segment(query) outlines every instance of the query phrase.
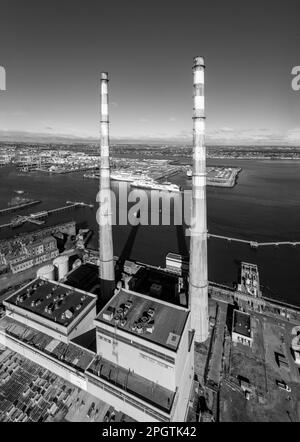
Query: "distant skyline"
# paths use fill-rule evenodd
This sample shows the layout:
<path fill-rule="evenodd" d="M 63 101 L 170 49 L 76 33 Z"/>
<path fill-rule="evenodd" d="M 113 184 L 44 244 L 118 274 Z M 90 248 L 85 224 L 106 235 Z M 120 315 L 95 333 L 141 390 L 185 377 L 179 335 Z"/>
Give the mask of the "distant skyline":
<path fill-rule="evenodd" d="M 0 10 L 0 65 L 6 68 L 6 92 L 0 92 L 0 140 L 27 138 L 56 139 L 60 137 L 97 140 L 99 136 L 99 80 L 101 71 L 108 71 L 110 80 L 110 129 L 112 142 L 127 140 L 146 142 L 166 142 L 190 143 L 192 138 L 192 60 L 195 55 L 204 56 L 206 64 L 206 90 L 207 144 L 244 145 L 251 144 L 300 145 L 300 93 L 291 90 L 292 67 L 299 64 L 300 33 L 298 21 L 300 7 L 297 1 L 246 1 L 189 0 L 185 2 L 133 0 L 128 1 L 30 0 L 23 2 L 16 0 L 2 0 Z"/>

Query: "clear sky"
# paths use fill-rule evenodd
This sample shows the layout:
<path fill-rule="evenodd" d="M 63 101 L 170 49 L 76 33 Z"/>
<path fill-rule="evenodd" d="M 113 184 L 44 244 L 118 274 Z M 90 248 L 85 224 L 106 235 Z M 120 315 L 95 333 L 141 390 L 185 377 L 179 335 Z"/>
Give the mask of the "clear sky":
<path fill-rule="evenodd" d="M 38 133 L 61 134 L 85 137 L 97 137 L 99 128 L 99 78 L 101 70 L 109 72 L 111 136 L 115 139 L 156 140 L 190 140 L 192 125 L 192 58 L 197 55 L 204 56 L 206 63 L 206 101 L 208 141 L 214 143 L 261 143 L 300 144 L 300 93 L 291 89 L 291 71 L 293 66 L 300 65 L 300 0 L 277 1 L 213 0 L 120 0 L 18 0 L 0 0 L 0 64 L 7 69 L 7 92 L 0 92 L 0 133 L 12 134 L 17 131 Z"/>

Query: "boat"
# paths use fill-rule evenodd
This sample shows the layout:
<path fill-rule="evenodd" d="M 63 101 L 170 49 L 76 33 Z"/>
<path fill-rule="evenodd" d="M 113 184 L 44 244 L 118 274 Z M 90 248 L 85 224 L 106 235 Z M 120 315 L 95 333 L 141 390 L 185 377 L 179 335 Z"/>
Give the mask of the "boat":
<path fill-rule="evenodd" d="M 99 174 L 85 174 L 84 173 L 83 178 L 90 179 L 99 179 Z"/>
<path fill-rule="evenodd" d="M 110 176 L 111 180 L 116 181 L 130 182 L 134 181 L 134 178 L 130 175 L 126 173 L 112 173 Z"/>
<path fill-rule="evenodd" d="M 134 181 L 131 183 L 131 187 L 148 189 L 151 190 L 155 190 L 173 192 L 179 192 L 181 191 L 181 187 L 175 184 L 167 182 L 163 183 L 160 184 L 153 180 L 136 180 L 138 181 Z"/>
<path fill-rule="evenodd" d="M 126 173 L 111 173 L 110 175 L 110 179 L 113 181 L 130 182 L 134 181 L 135 178 L 130 175 Z M 89 179 L 99 179 L 99 174 L 84 174 L 83 177 Z"/>
<path fill-rule="evenodd" d="M 192 170 L 190 169 L 188 169 L 186 173 L 186 174 L 188 178 L 192 178 Z"/>

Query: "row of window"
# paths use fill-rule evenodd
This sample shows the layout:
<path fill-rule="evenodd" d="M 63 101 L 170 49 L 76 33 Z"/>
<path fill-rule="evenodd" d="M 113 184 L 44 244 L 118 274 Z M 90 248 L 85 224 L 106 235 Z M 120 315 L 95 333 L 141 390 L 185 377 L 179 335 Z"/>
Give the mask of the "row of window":
<path fill-rule="evenodd" d="M 22 271 L 35 265 L 37 265 L 47 261 L 58 256 L 59 252 L 60 251 L 56 250 L 55 251 L 51 253 L 47 253 L 38 257 L 37 258 L 25 261 L 17 265 L 11 265 L 11 268 L 13 273 L 17 273 Z"/>

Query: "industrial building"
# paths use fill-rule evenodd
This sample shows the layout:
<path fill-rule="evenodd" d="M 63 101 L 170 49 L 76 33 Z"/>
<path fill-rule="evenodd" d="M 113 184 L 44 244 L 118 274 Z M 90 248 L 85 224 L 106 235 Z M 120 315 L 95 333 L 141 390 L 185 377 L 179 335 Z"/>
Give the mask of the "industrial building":
<path fill-rule="evenodd" d="M 22 239 L 14 244 L 7 242 L 1 247 L 0 245 L 0 264 L 14 274 L 18 273 L 37 265 L 55 258 L 59 255 L 56 239 L 52 236 L 48 236 L 43 238 L 37 238 L 33 240 L 22 240 Z"/>
<path fill-rule="evenodd" d="M 184 257 L 178 254 L 172 253 L 171 252 L 167 254 L 166 259 L 166 268 L 170 271 L 180 275 L 187 274 L 189 267 L 189 262 L 188 257 Z"/>
<path fill-rule="evenodd" d="M 208 315 L 207 244 L 206 211 L 206 175 L 204 132 L 204 62 L 202 57 L 195 57 L 193 66 L 194 108 L 194 146 L 193 155 L 191 248 L 189 261 L 175 254 L 169 254 L 166 261 L 166 269 L 147 267 L 124 260 L 122 269 L 114 260 L 111 216 L 110 183 L 108 95 L 108 73 L 101 73 L 101 115 L 100 120 L 101 138 L 98 224 L 99 222 L 99 254 L 95 260 L 96 267 L 88 262 L 68 274 L 68 263 L 65 257 L 56 257 L 51 268 L 41 269 L 42 278 L 38 278 L 15 293 L 5 301 L 6 316 L 0 320 L 0 342 L 19 352 L 92 394 L 101 398 L 119 410 L 138 421 L 154 422 L 185 421 L 194 380 L 194 341 L 203 342 L 207 340 L 209 324 Z M 96 335 L 96 353 L 74 343 L 74 339 L 86 334 L 93 329 Z M 57 277 L 61 282 L 55 282 L 54 265 L 57 269 Z M 185 278 L 189 267 L 189 289 Z M 96 300 L 99 312 L 96 316 Z M 97 268 L 97 277 L 92 275 Z"/>
<path fill-rule="evenodd" d="M 255 264 L 245 262 L 241 262 L 241 271 L 240 282 L 238 286 L 238 290 L 251 296 L 255 298 L 261 297 L 258 266 Z"/>
<path fill-rule="evenodd" d="M 241 343 L 242 344 L 251 347 L 253 342 L 253 338 L 251 332 L 251 321 L 250 314 L 240 311 L 234 309 L 233 315 L 232 338 L 233 342 Z"/>
<path fill-rule="evenodd" d="M 170 304 L 138 293 L 122 289 L 107 303 L 96 318 L 96 296 L 56 282 L 41 279 L 37 279 L 15 293 L 5 301 L 6 314 L 0 321 L 0 342 L 83 389 L 107 402 L 119 410 L 140 421 L 180 421 L 185 419 L 193 381 L 194 368 L 193 333 L 190 326 L 190 309 Z M 93 328 L 96 327 L 97 349 L 96 353 L 77 345 L 73 340 Z"/>
<path fill-rule="evenodd" d="M 194 352 L 193 339 L 194 335 L 191 329 L 189 309 L 171 304 L 132 291 L 121 289 L 105 306 L 95 320 L 97 341 L 97 356 L 86 372 L 96 381 L 101 382 L 105 391 L 104 399 L 118 409 L 129 415 L 135 415 L 137 420 L 146 421 L 158 420 L 165 421 L 184 421 L 185 419 L 194 376 Z M 97 382 L 95 387 L 95 395 L 97 390 Z"/>
<path fill-rule="evenodd" d="M 7 317 L 11 318 L 30 327 L 46 334 L 57 340 L 67 343 L 72 339 L 92 329 L 93 327 L 93 320 L 96 315 L 96 296 L 80 290 L 72 289 L 66 285 L 44 279 L 38 278 L 23 287 L 16 292 L 4 302 Z"/>

